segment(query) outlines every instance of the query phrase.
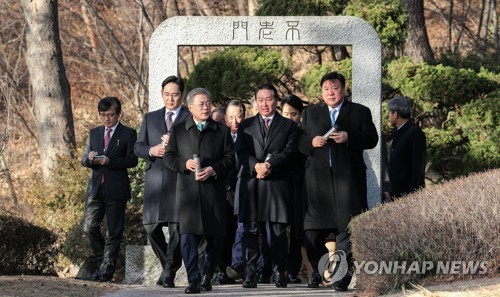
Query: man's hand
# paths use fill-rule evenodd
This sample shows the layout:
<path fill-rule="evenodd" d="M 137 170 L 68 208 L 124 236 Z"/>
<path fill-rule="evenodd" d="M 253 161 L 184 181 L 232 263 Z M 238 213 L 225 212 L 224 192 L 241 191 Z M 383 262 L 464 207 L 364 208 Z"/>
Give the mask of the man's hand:
<path fill-rule="evenodd" d="M 331 139 L 335 141 L 337 143 L 346 143 L 348 140 L 348 136 L 347 132 L 343 131 L 337 131 L 330 134 L 329 139 Z"/>
<path fill-rule="evenodd" d="M 94 163 L 92 164 L 102 165 L 100 166 L 108 165 L 109 163 L 109 158 L 106 156 L 105 156 L 101 158 L 94 158 L 92 162 Z"/>
<path fill-rule="evenodd" d="M 197 174 L 197 177 L 198 181 L 204 181 L 211 177 L 214 173 L 215 172 L 213 168 L 210 166 L 203 168 L 200 173 Z"/>
<path fill-rule="evenodd" d="M 255 176 L 259 179 L 262 179 L 269 175 L 271 172 L 271 165 L 267 162 L 263 162 L 265 163 L 257 163 L 254 168 L 257 174 L 257 176 Z"/>
<path fill-rule="evenodd" d="M 166 146 L 162 143 L 159 144 L 155 146 L 151 147 L 150 151 L 152 156 L 155 157 L 163 157 L 166 151 Z"/>
<path fill-rule="evenodd" d="M 95 157 L 97 154 L 98 153 L 94 151 L 90 151 L 92 152 L 89 152 L 88 157 L 91 162 L 93 162 Z"/>
<path fill-rule="evenodd" d="M 186 169 L 191 170 L 189 171 L 195 172 L 196 170 L 196 166 L 197 168 L 198 164 L 194 159 L 190 159 L 186 161 Z"/>
<path fill-rule="evenodd" d="M 323 147 L 327 144 L 327 140 L 326 140 L 321 136 L 317 136 L 312 139 L 312 147 L 316 148 Z"/>
<path fill-rule="evenodd" d="M 161 137 L 162 143 L 165 147 L 168 145 L 169 138 L 169 134 L 165 134 Z"/>

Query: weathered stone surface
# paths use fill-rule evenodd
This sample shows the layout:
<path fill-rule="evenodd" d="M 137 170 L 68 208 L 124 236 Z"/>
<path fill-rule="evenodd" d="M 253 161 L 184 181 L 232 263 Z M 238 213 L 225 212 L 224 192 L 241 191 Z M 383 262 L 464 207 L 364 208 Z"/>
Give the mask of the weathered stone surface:
<path fill-rule="evenodd" d="M 352 100 L 371 108 L 373 119 L 380 137 L 381 129 L 381 79 L 382 75 L 381 60 L 381 44 L 377 33 L 369 23 L 359 18 L 347 16 L 317 17 L 306 16 L 272 17 L 255 17 L 245 16 L 223 17 L 195 17 L 172 17 L 160 24 L 155 30 L 150 40 L 149 49 L 149 107 L 150 111 L 158 109 L 164 105 L 159 92 L 162 80 L 169 75 L 176 75 L 178 71 L 178 46 L 187 45 L 214 46 L 253 46 L 272 45 L 276 46 L 303 45 L 352 45 Z M 368 205 L 372 207 L 381 200 L 381 148 L 380 143 L 373 149 L 365 152 L 365 160 L 367 167 Z"/>
<path fill-rule="evenodd" d="M 125 278 L 124 283 L 128 284 L 132 284 L 155 285 L 161 273 L 162 269 L 159 261 L 153 252 L 151 246 L 133 245 L 126 245 L 125 262 Z M 182 266 L 177 273 L 175 280 L 176 285 L 182 286 L 187 285 L 187 278 L 184 266 Z"/>

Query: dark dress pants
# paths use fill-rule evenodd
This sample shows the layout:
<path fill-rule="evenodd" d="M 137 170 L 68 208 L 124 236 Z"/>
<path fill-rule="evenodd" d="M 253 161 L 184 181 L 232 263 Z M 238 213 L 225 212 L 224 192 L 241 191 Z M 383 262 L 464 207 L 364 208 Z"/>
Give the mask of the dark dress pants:
<path fill-rule="evenodd" d="M 236 218 L 233 214 L 233 208 L 228 202 L 227 213 L 227 230 L 226 237 L 222 239 L 221 248 L 222 249 L 220 258 L 218 262 L 218 269 L 220 273 L 226 274 L 226 267 L 232 264 L 232 252 L 233 246 L 235 242 L 235 236 L 237 228 L 237 222 Z"/>
<path fill-rule="evenodd" d="M 232 253 L 231 266 L 235 269 L 243 269 L 243 264 L 244 260 L 243 257 L 242 240 L 244 227 L 242 223 L 237 220 L 237 228 L 235 234 L 234 241 L 232 249 Z"/>
<path fill-rule="evenodd" d="M 147 233 L 147 239 L 153 251 L 160 262 L 163 270 L 162 277 L 166 277 L 172 280 L 175 279 L 176 272 L 182 266 L 182 259 L 180 247 L 180 243 L 179 224 L 177 223 L 172 222 L 168 223 L 145 224 L 144 227 Z M 164 226 L 168 226 L 169 239 L 168 244 L 162 229 Z"/>
<path fill-rule="evenodd" d="M 295 226 L 292 225 L 290 229 L 290 237 L 289 256 L 287 270 L 288 274 L 290 274 L 296 277 L 299 273 L 302 263 L 301 245 L 299 244 L 303 241 L 297 239 L 297 233 L 295 229 Z"/>
<path fill-rule="evenodd" d="M 118 200 L 109 193 L 111 189 L 107 189 L 103 183 L 100 188 L 96 197 L 87 200 L 84 215 L 83 226 L 83 230 L 89 239 L 91 248 L 98 262 L 100 272 L 103 276 L 112 277 L 115 271 L 116 262 L 119 254 L 120 246 L 123 236 L 125 211 L 127 200 L 123 199 Z M 106 217 L 107 235 L 106 240 L 102 235 L 100 226 L 105 216 Z"/>
<path fill-rule="evenodd" d="M 322 274 L 324 272 L 319 272 L 318 265 L 319 261 L 324 254 L 329 252 L 325 246 L 326 241 L 330 241 L 334 240 L 336 243 L 336 251 L 341 250 L 345 252 L 347 260 L 349 271 L 345 277 L 340 282 L 347 285 L 351 282 L 353 262 L 352 253 L 352 247 L 349 235 L 347 231 L 341 232 L 340 233 L 336 230 L 318 229 L 311 230 L 305 230 L 304 245 L 306 249 L 309 260 L 313 268 L 314 272 Z"/>
<path fill-rule="evenodd" d="M 270 222 L 264 223 L 244 222 L 243 241 L 243 253 L 245 261 L 245 275 L 247 279 L 256 277 L 257 268 L 259 257 L 259 246 L 258 242 L 259 226 L 262 230 L 266 229 L 266 235 L 264 239 L 269 245 L 272 270 L 275 273 L 284 274 L 286 270 L 288 251 L 288 243 L 286 231 L 286 224 Z"/>
<path fill-rule="evenodd" d="M 186 269 L 189 283 L 196 281 L 200 283 L 202 275 L 207 275 L 211 278 L 215 270 L 221 251 L 220 244 L 222 237 L 208 236 L 193 234 L 181 234 L 181 250 L 182 256 Z M 199 247 L 202 242 L 203 238 L 206 240 L 206 244 L 204 252 L 204 259 L 200 270 L 199 255 Z"/>

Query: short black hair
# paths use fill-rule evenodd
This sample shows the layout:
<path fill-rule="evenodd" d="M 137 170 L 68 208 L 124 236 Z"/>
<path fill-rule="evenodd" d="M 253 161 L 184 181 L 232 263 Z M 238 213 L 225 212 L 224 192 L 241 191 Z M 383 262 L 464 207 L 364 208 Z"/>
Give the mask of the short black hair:
<path fill-rule="evenodd" d="M 272 91 L 274 96 L 275 100 L 279 100 L 278 93 L 277 94 L 277 89 L 272 84 L 268 83 L 264 83 L 260 84 L 256 87 L 254 93 L 256 99 L 258 91 L 263 90 L 268 90 Z"/>
<path fill-rule="evenodd" d="M 115 106 L 115 110 L 117 114 L 120 114 L 121 112 L 121 103 L 118 98 L 114 97 L 105 97 L 100 100 L 98 104 L 98 111 L 100 112 L 107 111 L 112 107 L 110 106 Z"/>
<path fill-rule="evenodd" d="M 167 77 L 162 83 L 161 85 L 162 89 L 169 83 L 174 83 L 178 85 L 181 93 L 184 93 L 184 85 L 185 87 L 184 81 L 181 77 L 173 76 L 174 75 Z"/>
<path fill-rule="evenodd" d="M 341 84 L 342 87 L 345 87 L 345 77 L 341 74 L 337 72 L 329 72 L 322 77 L 320 83 L 320 87 L 322 87 L 323 83 L 328 80 L 339 80 Z"/>
<path fill-rule="evenodd" d="M 286 103 L 287 104 L 298 110 L 301 114 L 303 110 L 303 103 L 301 99 L 297 96 L 293 94 L 287 94 L 281 102 L 280 106 L 281 106 L 282 109 Z"/>

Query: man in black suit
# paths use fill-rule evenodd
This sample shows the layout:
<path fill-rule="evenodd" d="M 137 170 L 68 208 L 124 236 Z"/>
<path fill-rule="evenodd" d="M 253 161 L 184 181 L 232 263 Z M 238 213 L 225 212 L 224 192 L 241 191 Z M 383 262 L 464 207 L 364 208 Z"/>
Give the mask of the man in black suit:
<path fill-rule="evenodd" d="M 426 147 L 426 137 L 422 130 L 414 122 L 410 120 L 411 114 L 411 104 L 405 97 L 397 96 L 388 101 L 387 105 L 389 110 L 389 122 L 395 129 L 390 152 L 390 158 L 388 168 L 391 187 L 392 189 L 390 193 L 385 193 L 386 200 L 393 200 L 424 187 L 425 183 Z"/>
<path fill-rule="evenodd" d="M 322 281 L 318 267 L 319 259 L 328 252 L 333 255 L 336 251 L 342 251 L 347 255 L 347 260 L 352 268 L 351 243 L 346 229 L 351 218 L 359 214 L 367 208 L 366 168 L 363 158 L 363 150 L 375 147 L 378 141 L 378 134 L 373 123 L 370 110 L 364 106 L 345 100 L 345 77 L 338 73 L 332 72 L 323 76 L 320 83 L 322 89 L 323 103 L 308 108 L 303 112 L 302 126 L 305 133 L 301 135 L 299 143 L 300 152 L 307 155 L 305 177 L 306 181 L 307 201 L 305 208 L 304 228 L 305 232 L 304 244 L 306 248 L 308 257 L 314 270 L 313 276 L 308 285 L 312 288 L 317 288 Z M 341 280 L 334 284 L 334 289 L 342 291 L 347 290 L 352 276 L 351 271 Z M 336 127 L 336 131 L 323 137 L 332 127 Z"/>
<path fill-rule="evenodd" d="M 286 231 L 287 224 L 291 223 L 291 216 L 288 209 L 292 206 L 291 181 L 288 172 L 293 153 L 296 149 L 297 141 L 297 125 L 289 119 L 283 117 L 276 112 L 278 98 L 276 88 L 269 84 L 262 84 L 257 87 L 255 92 L 258 114 L 241 122 L 236 143 L 236 152 L 242 167 L 239 178 L 240 185 L 237 193 L 239 201 L 239 219 L 243 224 L 243 250 L 245 269 L 245 279 L 242 286 L 246 288 L 257 288 L 257 280 L 256 269 L 259 256 L 258 237 L 259 228 L 267 230 L 264 240 L 268 242 L 271 254 L 271 263 L 276 287 L 287 287 L 286 274 L 288 243 Z"/>
<path fill-rule="evenodd" d="M 210 117 L 211 97 L 210 93 L 202 88 L 194 88 L 187 96 L 187 104 L 192 116 L 182 123 L 176 124 L 171 131 L 169 143 L 164 158 L 165 165 L 177 172 L 177 191 L 176 196 L 181 238 L 181 251 L 187 272 L 189 284 L 184 293 L 189 294 L 212 290 L 211 281 L 220 253 L 219 243 L 226 234 L 226 224 L 227 206 L 225 180 L 227 173 L 235 165 L 234 146 L 229 127 L 224 124 L 213 121 Z M 198 246 L 204 237 L 206 241 L 205 256 L 200 272 L 198 257 Z"/>
<path fill-rule="evenodd" d="M 165 107 L 146 114 L 143 119 L 141 128 L 134 149 L 137 156 L 146 160 L 143 208 L 143 223 L 147 233 L 147 237 L 153 251 L 161 263 L 162 272 L 156 284 L 165 287 L 175 287 L 174 281 L 176 273 L 182 264 L 182 258 L 180 250 L 180 239 L 175 195 L 176 191 L 176 172 L 167 168 L 163 163 L 163 159 L 169 139 L 168 135 L 173 125 L 184 121 L 191 114 L 182 104 L 182 97 L 184 90 L 184 80 L 175 76 L 169 76 L 162 83 L 161 92 Z M 167 244 L 162 228 L 168 225 L 169 239 Z"/>
<path fill-rule="evenodd" d="M 131 196 L 129 179 L 127 169 L 135 167 L 139 161 L 133 150 L 137 135 L 136 131 L 120 123 L 119 119 L 121 115 L 121 103 L 116 97 L 107 97 L 99 100 L 98 107 L 99 117 L 103 125 L 90 130 L 81 162 L 83 166 L 91 168 L 92 172 L 88 184 L 86 196 L 86 204 L 83 222 L 83 231 L 88 236 L 92 250 L 98 262 L 99 267 L 92 276 L 92 280 L 104 282 L 110 282 L 113 277 L 123 235 L 125 211 L 127 201 Z M 100 226 L 105 215 L 109 235 L 105 240 L 101 232 Z"/>

